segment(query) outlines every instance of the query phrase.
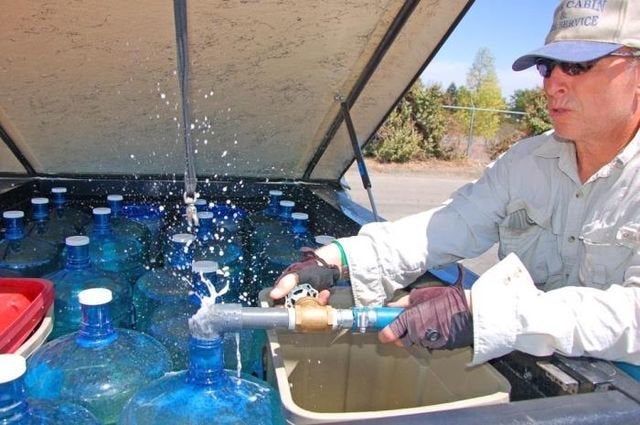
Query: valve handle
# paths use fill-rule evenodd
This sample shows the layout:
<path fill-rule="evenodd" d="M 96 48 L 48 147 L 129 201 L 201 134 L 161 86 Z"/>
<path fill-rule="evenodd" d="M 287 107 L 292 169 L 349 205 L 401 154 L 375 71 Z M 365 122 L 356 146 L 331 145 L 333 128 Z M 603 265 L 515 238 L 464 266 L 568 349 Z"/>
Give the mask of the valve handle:
<path fill-rule="evenodd" d="M 297 302 L 301 299 L 307 297 L 317 298 L 319 292 L 309 284 L 306 283 L 298 285 L 291 291 L 287 295 L 285 299 L 285 307 L 290 308 L 294 307 Z"/>

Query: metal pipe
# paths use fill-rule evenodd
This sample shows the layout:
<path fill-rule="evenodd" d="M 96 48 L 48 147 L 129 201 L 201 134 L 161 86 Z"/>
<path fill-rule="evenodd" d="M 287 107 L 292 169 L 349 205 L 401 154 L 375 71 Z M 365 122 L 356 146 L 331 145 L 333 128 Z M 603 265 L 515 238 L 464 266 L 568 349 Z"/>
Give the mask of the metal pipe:
<path fill-rule="evenodd" d="M 362 333 L 369 331 L 376 331 L 382 329 L 394 320 L 403 310 L 402 308 L 382 307 L 355 307 L 348 309 L 336 309 L 327 305 L 320 305 L 313 297 L 307 297 L 298 301 L 295 306 L 290 308 L 278 307 L 263 308 L 255 307 L 244 307 L 239 304 L 216 304 L 209 307 L 206 314 L 200 318 L 206 320 L 206 329 L 219 333 L 237 331 L 243 329 L 268 329 L 277 328 L 293 330 L 300 332 L 327 332 L 348 329 Z"/>

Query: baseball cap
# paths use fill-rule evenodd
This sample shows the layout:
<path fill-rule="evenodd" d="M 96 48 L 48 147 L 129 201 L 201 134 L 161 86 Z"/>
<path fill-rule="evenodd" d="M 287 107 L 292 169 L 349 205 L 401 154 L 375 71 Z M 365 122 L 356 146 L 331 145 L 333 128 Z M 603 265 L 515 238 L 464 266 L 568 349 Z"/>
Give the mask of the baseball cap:
<path fill-rule="evenodd" d="M 552 26 L 546 38 L 544 46 L 518 58 L 512 65 L 512 70 L 519 71 L 535 65 L 537 59 L 545 58 L 562 62 L 586 62 L 601 58 L 625 46 L 640 49 L 640 0 L 562 0 L 555 11 Z"/>

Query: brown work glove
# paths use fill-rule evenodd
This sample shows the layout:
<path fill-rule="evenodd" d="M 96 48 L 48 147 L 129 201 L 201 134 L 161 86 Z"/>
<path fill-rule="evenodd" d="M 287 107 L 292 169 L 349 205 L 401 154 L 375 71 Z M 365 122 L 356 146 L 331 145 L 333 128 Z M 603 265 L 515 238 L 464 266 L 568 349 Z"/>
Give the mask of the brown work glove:
<path fill-rule="evenodd" d="M 341 275 L 338 266 L 328 264 L 325 260 L 317 256 L 312 248 L 304 247 L 299 250 L 303 256 L 302 260 L 288 266 L 276 280 L 276 285 L 285 275 L 293 273 L 298 276 L 299 284 L 307 283 L 319 291 L 325 290 L 335 285 Z"/>
<path fill-rule="evenodd" d="M 460 284 L 452 286 L 426 287 L 413 290 L 410 294 L 409 299 L 410 306 L 389 325 L 390 330 L 396 335 L 405 346 L 418 345 L 431 349 L 453 349 L 471 345 L 473 341 L 473 332 L 472 315 L 468 308 L 463 290 Z"/>

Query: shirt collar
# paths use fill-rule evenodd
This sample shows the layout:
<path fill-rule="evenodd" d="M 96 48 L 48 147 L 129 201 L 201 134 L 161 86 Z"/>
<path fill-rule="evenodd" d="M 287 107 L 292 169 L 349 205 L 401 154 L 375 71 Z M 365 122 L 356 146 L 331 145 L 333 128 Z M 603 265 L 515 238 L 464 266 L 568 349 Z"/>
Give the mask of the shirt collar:
<path fill-rule="evenodd" d="M 567 154 L 575 158 L 575 147 L 573 143 L 566 139 L 561 138 L 552 131 L 546 134 L 547 138 L 547 142 L 540 145 L 535 151 L 535 155 L 546 158 L 561 158 L 566 159 Z M 625 148 L 618 153 L 611 163 L 617 165 L 624 166 L 634 157 L 640 152 L 640 132 L 639 130 Z"/>
<path fill-rule="evenodd" d="M 567 155 L 575 155 L 575 147 L 572 143 L 555 135 L 555 132 L 551 131 L 544 134 L 546 135 L 547 141 L 539 146 L 534 152 L 535 155 L 545 158 L 559 158 L 564 157 Z"/>
<path fill-rule="evenodd" d="M 634 157 L 640 152 L 640 131 L 638 131 L 633 138 L 627 145 L 616 157 L 612 163 L 618 166 L 625 166 Z"/>

